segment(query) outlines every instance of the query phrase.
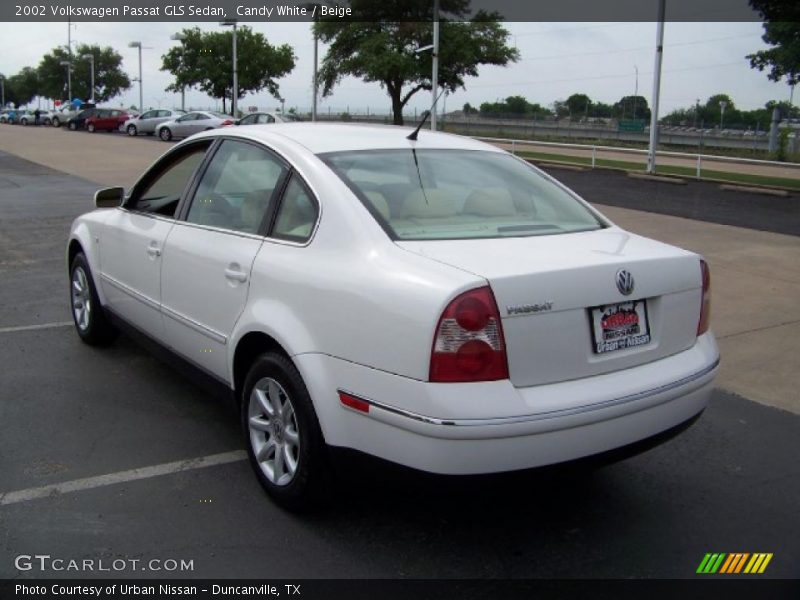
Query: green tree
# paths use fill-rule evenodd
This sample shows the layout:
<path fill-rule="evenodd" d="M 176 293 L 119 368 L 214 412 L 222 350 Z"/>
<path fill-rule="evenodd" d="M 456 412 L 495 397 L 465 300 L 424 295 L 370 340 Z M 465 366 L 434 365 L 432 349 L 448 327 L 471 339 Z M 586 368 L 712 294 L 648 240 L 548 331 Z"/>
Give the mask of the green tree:
<path fill-rule="evenodd" d="M 122 56 L 111 47 L 102 47 L 97 45 L 79 44 L 72 55 L 72 64 L 71 85 L 73 98 L 88 100 L 92 97 L 91 84 L 91 61 L 83 56 L 94 55 L 95 81 L 94 99 L 99 103 L 110 100 L 131 87 L 131 80 L 122 69 Z M 67 97 L 67 76 L 66 67 L 61 64 L 62 61 L 68 61 L 70 57 L 65 47 L 56 47 L 42 58 L 37 69 L 39 75 L 40 95 L 51 98 L 72 100 Z"/>
<path fill-rule="evenodd" d="M 588 95 L 581 93 L 576 93 L 568 97 L 565 102 L 572 118 L 576 119 L 582 116 L 588 116 L 588 112 L 592 103 L 592 102 Z"/>
<path fill-rule="evenodd" d="M 464 114 L 465 115 L 469 116 L 470 115 L 477 114 L 478 110 L 472 107 L 470 103 L 465 103 L 462 110 Z"/>
<path fill-rule="evenodd" d="M 620 119 L 625 119 L 629 120 L 633 119 L 650 121 L 651 116 L 651 112 L 645 97 L 641 96 L 623 96 L 614 106 L 615 114 L 614 116 Z"/>
<path fill-rule="evenodd" d="M 767 77 L 773 81 L 779 81 L 785 77 L 789 85 L 794 85 L 800 81 L 800 5 L 794 0 L 750 0 L 750 5 L 759 12 L 763 20 L 764 33 L 762 37 L 763 41 L 774 47 L 745 56 L 749 59 L 751 67 L 762 71 L 767 70 Z"/>
<path fill-rule="evenodd" d="M 349 75 L 371 82 L 378 82 L 387 92 L 391 100 L 394 124 L 403 125 L 403 110 L 413 95 L 422 90 L 432 90 L 430 52 L 415 52 L 419 48 L 432 44 L 433 3 L 428 0 L 408 0 L 403 3 L 404 22 L 391 22 L 386 19 L 398 17 L 396 2 L 375 2 L 371 0 L 350 0 L 353 12 L 363 18 L 363 22 L 349 22 L 332 19 L 318 21 L 314 27 L 319 39 L 330 45 L 323 60 L 319 75 L 324 95 L 329 95 L 342 78 Z M 440 21 L 439 85 L 452 93 L 464 86 L 464 77 L 477 75 L 479 65 L 506 65 L 519 59 L 518 51 L 507 45 L 508 32 L 499 24 L 497 14 L 479 11 L 472 19 L 468 19 L 469 0 L 441 0 Z"/>
<path fill-rule="evenodd" d="M 223 111 L 227 112 L 226 99 L 232 99 L 232 32 L 228 30 L 205 32 L 196 27 L 182 30 L 184 39 L 181 45 L 172 48 L 162 56 L 162 70 L 171 73 L 176 80 L 165 89 L 177 93 L 184 87 L 197 87 L 213 98 L 222 99 Z M 265 89 L 275 98 L 280 97 L 277 79 L 286 75 L 294 69 L 296 57 L 290 45 L 272 46 L 263 34 L 254 32 L 247 25 L 237 29 L 237 68 L 238 90 L 237 99 L 248 93 L 255 93 Z"/>
<path fill-rule="evenodd" d="M 6 103 L 13 102 L 17 107 L 27 105 L 35 96 L 39 95 L 38 88 L 38 75 L 35 69 L 31 67 L 25 67 L 18 73 L 10 77 L 4 81 L 4 90 Z"/>

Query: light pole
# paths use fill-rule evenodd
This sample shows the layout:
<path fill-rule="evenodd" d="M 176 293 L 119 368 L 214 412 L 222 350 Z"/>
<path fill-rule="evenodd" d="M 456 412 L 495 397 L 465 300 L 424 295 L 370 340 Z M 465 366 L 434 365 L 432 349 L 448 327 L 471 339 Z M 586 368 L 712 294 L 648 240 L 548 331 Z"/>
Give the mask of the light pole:
<path fill-rule="evenodd" d="M 660 88 L 661 70 L 663 54 L 663 35 L 665 16 L 665 0 L 659 0 L 658 11 L 658 19 L 656 36 L 657 40 L 654 71 L 653 94 L 653 99 L 651 111 L 650 133 L 649 140 L 648 158 L 646 172 L 652 175 L 656 170 L 656 155 L 658 140 L 658 119 Z"/>
<path fill-rule="evenodd" d="M 185 49 L 183 43 L 187 37 L 182 33 L 178 32 L 170 36 L 170 39 L 174 41 L 180 41 L 182 46 L 181 61 L 181 71 L 183 71 L 184 63 L 184 53 Z M 185 85 L 182 85 L 181 90 L 181 110 L 185 110 Z"/>
<path fill-rule="evenodd" d="M 68 104 L 72 102 L 71 81 L 71 77 L 72 63 L 68 60 L 63 60 L 65 61 L 60 61 L 60 65 L 67 67 L 67 89 L 68 87 L 67 96 L 68 96 L 67 100 Z"/>
<path fill-rule="evenodd" d="M 638 66 L 634 64 L 635 74 L 635 89 L 633 101 L 633 120 L 636 121 L 636 105 L 638 94 Z"/>
<path fill-rule="evenodd" d="M 719 101 L 720 109 L 720 132 L 722 131 L 723 127 L 723 123 L 724 111 L 728 103 L 724 100 Z"/>
<path fill-rule="evenodd" d="M 2 76 L 0 76 L 0 109 L 4 108 L 5 107 L 4 86 L 4 82 L 5 78 Z"/>
<path fill-rule="evenodd" d="M 86 54 L 81 56 L 82 58 L 90 60 L 91 85 L 90 103 L 95 104 L 95 58 L 93 54 Z"/>
<path fill-rule="evenodd" d="M 143 99 L 143 92 L 142 69 L 142 45 L 141 41 L 129 42 L 128 47 L 133 48 L 138 48 L 139 76 L 139 98 L 140 100 L 138 108 L 140 112 L 144 112 Z"/>
<path fill-rule="evenodd" d="M 238 85 L 237 60 L 237 19 L 227 19 L 219 22 L 220 26 L 231 26 L 233 29 L 232 54 L 233 70 L 233 88 L 231 105 L 232 109 L 232 116 L 236 118 L 237 107 Z"/>
<path fill-rule="evenodd" d="M 437 109 L 436 105 L 437 101 L 439 82 L 438 71 L 439 63 L 439 0 L 434 0 L 433 17 L 433 39 L 432 58 L 432 99 L 431 122 L 431 130 L 436 132 L 437 126 Z"/>

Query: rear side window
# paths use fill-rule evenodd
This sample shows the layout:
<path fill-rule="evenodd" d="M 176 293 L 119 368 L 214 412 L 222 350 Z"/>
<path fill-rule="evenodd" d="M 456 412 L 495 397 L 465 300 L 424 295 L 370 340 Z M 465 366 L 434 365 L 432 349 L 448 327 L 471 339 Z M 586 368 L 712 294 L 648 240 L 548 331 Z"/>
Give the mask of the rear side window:
<path fill-rule="evenodd" d="M 135 189 L 127 206 L 128 209 L 140 212 L 151 213 L 169 217 L 174 217 L 180 199 L 186 187 L 193 175 L 204 159 L 209 144 L 206 143 L 195 147 L 178 157 L 168 157 L 154 168 L 143 181 L 144 188 L 140 193 Z"/>
<path fill-rule="evenodd" d="M 225 139 L 214 155 L 199 184 L 186 218 L 186 222 L 250 233 L 258 233 L 271 202 L 286 173 L 286 168 L 278 158 L 264 149 L 249 143 Z"/>
<path fill-rule="evenodd" d="M 272 235 L 274 237 L 291 241 L 302 242 L 306 241 L 311 237 L 318 213 L 318 208 L 312 194 L 297 176 L 293 176 L 287 187 L 280 205 Z"/>

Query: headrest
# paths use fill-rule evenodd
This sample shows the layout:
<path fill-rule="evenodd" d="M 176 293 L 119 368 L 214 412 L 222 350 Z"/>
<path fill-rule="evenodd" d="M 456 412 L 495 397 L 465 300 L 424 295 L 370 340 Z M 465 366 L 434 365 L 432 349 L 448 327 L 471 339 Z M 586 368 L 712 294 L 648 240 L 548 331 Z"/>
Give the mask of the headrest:
<path fill-rule="evenodd" d="M 382 193 L 375 191 L 367 191 L 363 193 L 368 199 L 372 205 L 382 217 L 388 221 L 390 218 L 390 209 L 386 199 Z"/>
<path fill-rule="evenodd" d="M 463 212 L 485 217 L 497 217 L 514 216 L 516 213 L 516 208 L 509 191 L 505 188 L 496 187 L 494 188 L 485 188 L 477 190 L 470 194 L 466 200 L 464 205 Z"/>
<path fill-rule="evenodd" d="M 400 212 L 400 218 L 440 218 L 453 216 L 457 214 L 457 210 L 455 200 L 447 193 L 437 189 L 428 189 L 423 193 L 422 189 L 417 189 L 406 197 Z"/>

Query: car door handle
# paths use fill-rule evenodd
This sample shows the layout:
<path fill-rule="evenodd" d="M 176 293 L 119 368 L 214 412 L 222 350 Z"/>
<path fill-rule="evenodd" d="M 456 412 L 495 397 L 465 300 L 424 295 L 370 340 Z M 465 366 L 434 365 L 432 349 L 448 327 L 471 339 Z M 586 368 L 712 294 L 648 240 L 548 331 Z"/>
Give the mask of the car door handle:
<path fill-rule="evenodd" d="M 161 255 L 161 250 L 158 248 L 154 246 L 149 246 L 147 249 L 147 253 L 151 256 L 156 257 L 160 257 Z"/>
<path fill-rule="evenodd" d="M 225 276 L 227 279 L 242 282 L 242 283 L 246 281 L 248 277 L 246 273 L 237 269 L 229 268 L 225 268 Z"/>

